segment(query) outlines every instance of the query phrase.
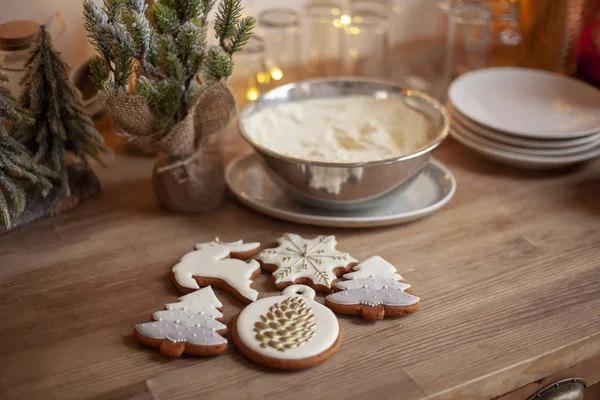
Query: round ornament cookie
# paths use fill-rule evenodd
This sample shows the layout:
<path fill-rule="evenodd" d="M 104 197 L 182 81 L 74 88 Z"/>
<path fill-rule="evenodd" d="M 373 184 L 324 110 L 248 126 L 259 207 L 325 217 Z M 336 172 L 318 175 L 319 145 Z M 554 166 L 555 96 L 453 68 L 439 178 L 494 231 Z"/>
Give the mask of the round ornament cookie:
<path fill-rule="evenodd" d="M 259 364 L 276 369 L 294 370 L 312 367 L 324 362 L 339 349 L 342 337 L 341 328 L 334 312 L 314 300 L 316 292 L 306 285 L 293 285 L 286 288 L 281 295 L 260 299 L 243 309 L 232 324 L 233 342 L 240 352 L 249 359 Z"/>
<path fill-rule="evenodd" d="M 278 247 L 266 249 L 257 255 L 256 259 L 260 262 L 263 269 L 272 273 L 277 289 L 281 289 L 294 284 L 307 284 L 317 291 L 327 293 L 331 291 L 333 284 L 338 276 L 348 271 L 356 264 L 356 260 L 347 253 L 339 251 L 336 247 L 337 243 L 335 236 L 318 236 L 313 239 L 306 239 L 296 234 L 287 233 L 278 239 Z"/>

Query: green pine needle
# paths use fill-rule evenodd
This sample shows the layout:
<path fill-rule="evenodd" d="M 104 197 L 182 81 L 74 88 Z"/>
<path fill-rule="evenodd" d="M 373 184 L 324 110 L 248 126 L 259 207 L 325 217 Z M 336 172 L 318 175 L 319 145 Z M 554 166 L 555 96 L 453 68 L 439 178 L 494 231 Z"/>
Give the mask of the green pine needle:
<path fill-rule="evenodd" d="M 33 160 L 49 167 L 58 178 L 64 195 L 69 195 L 66 154 L 69 151 L 87 163 L 87 157 L 96 158 L 98 153 L 106 154 L 110 152 L 104 145 L 102 137 L 93 127 L 92 122 L 84 111 L 81 95 L 68 78 L 68 68 L 58 52 L 54 49 L 49 34 L 42 24 L 38 38 L 36 49 L 27 62 L 28 67 L 23 82 L 21 105 L 29 110 L 35 122 L 33 125 L 17 124 L 16 133 L 19 140 L 35 153 Z M 106 81 L 107 65 L 101 59 L 94 59 L 91 65 L 92 74 L 102 81 Z M 115 68 L 120 70 L 115 75 L 115 80 L 123 79 L 128 70 L 127 63 L 131 64 L 131 58 L 127 57 L 123 62 L 115 59 Z M 25 168 L 20 168 L 16 159 L 10 157 L 3 160 L 19 173 L 30 180 L 32 177 Z"/>
<path fill-rule="evenodd" d="M 230 56 L 224 52 L 217 46 L 210 46 L 208 53 L 207 62 L 205 74 L 208 81 L 212 82 L 231 76 L 233 69 L 233 62 Z"/>
<path fill-rule="evenodd" d="M 154 11 L 154 18 L 156 22 L 156 27 L 159 33 L 164 34 L 170 34 L 174 36 L 176 35 L 180 25 L 179 18 L 176 9 L 172 8 L 168 6 L 163 3 L 159 3 L 154 6 L 153 13 Z"/>

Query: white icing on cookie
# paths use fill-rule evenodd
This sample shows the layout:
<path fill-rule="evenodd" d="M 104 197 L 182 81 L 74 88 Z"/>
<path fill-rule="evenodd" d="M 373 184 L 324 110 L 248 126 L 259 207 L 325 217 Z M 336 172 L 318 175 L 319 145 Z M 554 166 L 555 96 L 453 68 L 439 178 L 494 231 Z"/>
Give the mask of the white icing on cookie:
<path fill-rule="evenodd" d="M 338 251 L 335 247 L 337 243 L 335 236 L 319 236 L 314 239 L 305 239 L 298 235 L 288 233 L 278 239 L 279 246 L 276 248 L 263 250 L 256 258 L 266 264 L 272 264 L 277 266 L 277 270 L 273 272 L 275 283 L 293 282 L 300 278 L 309 278 L 315 284 L 330 287 L 337 277 L 334 272 L 335 268 L 345 267 L 349 264 L 357 261 L 347 253 Z"/>
<path fill-rule="evenodd" d="M 203 346 L 219 345 L 227 343 L 227 340 L 218 334 L 215 330 L 192 326 L 188 326 L 170 321 L 163 320 L 145 323 L 136 325 L 135 328 L 139 333 L 145 336 L 156 339 L 167 339 L 174 342 L 187 342 L 196 345 L 205 345 Z"/>
<path fill-rule="evenodd" d="M 353 267 L 352 272 L 343 275 L 343 278 L 348 279 L 358 279 L 370 277 L 376 277 L 393 279 L 397 281 L 403 280 L 402 279 L 401 275 L 397 274 L 397 271 L 395 267 L 380 256 L 372 256 Z"/>
<path fill-rule="evenodd" d="M 257 249 L 261 244 L 253 243 L 245 244 L 241 241 L 230 243 L 219 242 L 217 238 L 214 242 L 196 244 L 197 250 L 183 256 L 179 263 L 174 266 L 172 270 L 179 285 L 189 289 L 199 289 L 200 287 L 194 277 L 219 279 L 224 281 L 236 291 L 251 302 L 258 298 L 258 292 L 250 287 L 252 283 L 251 277 L 260 266 L 257 261 L 252 260 L 248 263 L 237 259 L 227 258 L 232 253 L 246 252 Z"/>
<path fill-rule="evenodd" d="M 168 310 L 158 311 L 152 315 L 155 321 L 136 325 L 135 329 L 144 336 L 156 339 L 167 339 L 174 342 L 186 342 L 196 345 L 204 345 L 208 346 L 224 344 L 228 341 L 216 332 L 226 329 L 226 325 L 214 319 L 223 316 L 215 307 L 222 307 L 221 303 L 216 297 L 211 287 L 209 286 L 198 291 L 179 298 L 180 302 L 165 305 Z"/>
<path fill-rule="evenodd" d="M 347 281 L 337 282 L 335 287 L 344 291 L 334 293 L 327 296 L 326 300 L 336 304 L 349 305 L 363 304 L 369 306 L 376 306 L 382 304 L 386 306 L 395 306 L 404 307 L 416 304 L 420 301 L 419 297 L 406 293 L 405 290 L 411 287 L 411 285 L 391 279 L 387 279 L 372 277 L 357 279 Z"/>
<path fill-rule="evenodd" d="M 313 357 L 329 349 L 335 344 L 340 332 L 339 324 L 334 313 L 326 307 L 313 300 L 314 290 L 303 285 L 294 285 L 285 289 L 284 295 L 262 298 L 244 308 L 237 318 L 236 327 L 237 335 L 244 345 L 254 352 L 268 357 L 286 360 L 297 360 Z M 263 337 L 258 337 L 259 333 L 264 337 L 267 330 L 257 330 L 256 322 L 262 322 L 268 325 L 273 321 L 286 326 L 293 325 L 295 329 L 299 324 L 305 324 L 300 330 L 296 329 L 293 335 L 298 345 L 288 347 L 269 344 Z M 293 319 L 292 325 L 278 319 Z M 273 325 L 273 334 L 277 332 L 277 326 Z M 271 311 L 272 317 L 268 316 Z"/>
<path fill-rule="evenodd" d="M 226 329 L 226 325 L 209 316 L 202 314 L 194 314 L 184 310 L 177 310 L 173 311 L 167 310 L 153 312 L 153 319 L 157 321 L 166 321 L 173 322 L 190 327 L 193 326 L 218 331 Z"/>
<path fill-rule="evenodd" d="M 230 253 L 244 253 L 258 249 L 260 247 L 260 243 L 256 242 L 244 243 L 242 239 L 234 242 L 223 242 L 217 237 L 213 243 L 221 244 L 230 248 Z M 195 245 L 195 249 L 198 250 L 206 243 L 199 243 Z"/>
<path fill-rule="evenodd" d="M 196 314 L 202 314 L 212 318 L 222 318 L 223 314 L 216 308 L 222 308 L 223 306 L 216 296 L 211 286 L 208 286 L 204 288 L 186 295 L 179 298 L 179 302 L 175 303 L 166 304 L 166 310 L 184 310 L 190 313 Z"/>

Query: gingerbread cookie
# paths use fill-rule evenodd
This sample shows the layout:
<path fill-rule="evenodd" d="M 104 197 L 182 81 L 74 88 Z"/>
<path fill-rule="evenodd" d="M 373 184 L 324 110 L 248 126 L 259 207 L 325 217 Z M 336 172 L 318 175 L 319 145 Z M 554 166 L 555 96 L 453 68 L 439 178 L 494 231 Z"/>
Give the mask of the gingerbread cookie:
<path fill-rule="evenodd" d="M 317 291 L 326 293 L 331 291 L 333 283 L 339 275 L 350 270 L 357 261 L 347 253 L 341 252 L 336 249 L 337 242 L 334 236 L 319 236 L 313 239 L 305 239 L 298 235 L 288 233 L 278 239 L 278 247 L 264 250 L 255 258 L 260 261 L 262 268 L 272 273 L 277 287 L 281 289 L 293 284 L 299 283 L 309 285 Z"/>
<path fill-rule="evenodd" d="M 343 278 L 348 279 L 358 279 L 370 277 L 390 278 L 400 282 L 403 278 L 398 274 L 395 267 L 380 256 L 373 256 L 365 260 L 354 266 L 351 272 L 343 275 Z"/>
<path fill-rule="evenodd" d="M 328 295 L 325 300 L 325 305 L 337 313 L 352 315 L 359 315 L 366 320 L 380 320 L 386 317 L 392 317 L 405 316 L 418 310 L 420 306 L 420 298 L 405 292 L 412 286 L 403 282 L 399 282 L 392 278 L 367 277 L 338 282 L 334 285 L 341 291 Z"/>
<path fill-rule="evenodd" d="M 334 313 L 314 300 L 316 292 L 306 285 L 293 285 L 286 288 L 280 296 L 263 298 L 247 306 L 237 317 L 232 326 L 234 344 L 243 355 L 256 363 L 274 368 L 290 370 L 308 368 L 324 362 L 340 348 L 342 335 L 341 328 Z"/>
<path fill-rule="evenodd" d="M 186 293 L 196 290 L 203 286 L 211 285 L 226 291 L 245 303 L 249 303 L 258 299 L 258 292 L 251 287 L 253 280 L 260 272 L 260 265 L 255 259 L 247 263 L 239 259 L 247 259 L 257 253 L 260 247 L 260 243 L 244 243 L 240 241 L 229 243 L 222 242 L 217 238 L 212 242 L 196 244 L 197 250 L 186 254 L 172 269 L 172 277 L 175 284 L 181 292 Z"/>
<path fill-rule="evenodd" d="M 153 314 L 154 321 L 136 325 L 134 329 L 134 336 L 140 343 L 160 350 L 161 354 L 171 357 L 178 357 L 185 353 L 190 355 L 205 356 L 218 355 L 227 349 L 227 340 L 221 336 L 227 333 L 227 326 L 216 319 L 224 317 L 218 309 L 222 307 L 222 303 L 218 300 L 210 286 L 200 290 L 180 298 L 178 303 L 166 304 L 167 310 L 158 311 Z"/>

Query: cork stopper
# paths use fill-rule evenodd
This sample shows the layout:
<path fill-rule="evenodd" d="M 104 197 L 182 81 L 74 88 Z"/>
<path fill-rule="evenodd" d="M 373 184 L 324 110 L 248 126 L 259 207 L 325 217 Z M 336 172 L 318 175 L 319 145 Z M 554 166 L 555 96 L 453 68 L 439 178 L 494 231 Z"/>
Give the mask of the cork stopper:
<path fill-rule="evenodd" d="M 0 50 L 7 51 L 13 51 L 27 49 L 33 44 L 38 34 L 40 26 L 38 23 L 27 20 L 15 20 L 0 24 Z"/>

